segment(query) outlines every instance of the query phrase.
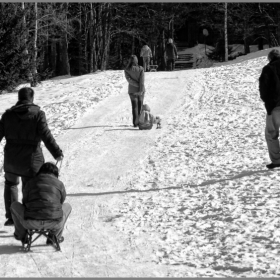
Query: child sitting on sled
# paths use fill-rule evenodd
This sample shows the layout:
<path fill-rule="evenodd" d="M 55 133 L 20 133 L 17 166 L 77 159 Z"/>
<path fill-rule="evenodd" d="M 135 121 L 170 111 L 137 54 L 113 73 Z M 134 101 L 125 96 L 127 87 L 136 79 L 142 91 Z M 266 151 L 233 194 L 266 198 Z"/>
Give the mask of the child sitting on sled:
<path fill-rule="evenodd" d="M 153 124 L 157 124 L 157 129 L 160 128 L 161 128 L 161 120 L 160 116 L 158 116 L 154 117 L 150 112 L 150 107 L 146 104 L 145 103 L 142 107 L 141 112 L 139 119 L 139 123 L 138 125 L 140 130 L 148 130 L 152 129 L 153 125 Z"/>

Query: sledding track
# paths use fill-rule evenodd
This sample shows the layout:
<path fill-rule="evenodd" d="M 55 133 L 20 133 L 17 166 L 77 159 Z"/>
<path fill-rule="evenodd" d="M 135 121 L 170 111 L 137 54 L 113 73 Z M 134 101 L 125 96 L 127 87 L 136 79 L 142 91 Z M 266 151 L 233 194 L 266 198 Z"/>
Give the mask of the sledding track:
<path fill-rule="evenodd" d="M 62 165 L 60 178 L 65 184 L 68 196 L 67 201 L 71 204 L 73 209 L 64 232 L 65 240 L 63 244 L 61 253 L 53 252 L 51 247 L 43 246 L 44 240 L 40 240 L 31 253 L 23 253 L 20 249 L 20 244 L 12 238 L 12 228 L 4 228 L 2 232 L 8 237 L 2 239 L 0 260 L 1 266 L 0 273 L 1 277 L 92 277 L 133 277 L 137 276 L 147 277 L 167 275 L 170 269 L 164 266 L 159 266 L 151 261 L 154 245 L 147 243 L 144 236 L 135 241 L 112 226 L 112 221 L 119 216 L 118 207 L 122 202 L 122 198 L 131 183 L 130 179 L 133 173 L 137 171 L 140 162 L 144 160 L 166 129 L 167 125 L 166 118 L 182 100 L 187 85 L 189 86 L 196 73 L 186 76 L 181 72 L 146 73 L 146 94 L 144 102 L 148 103 L 152 109 L 153 114 L 160 114 L 163 119 L 163 126 L 162 130 L 141 131 L 131 126 L 131 108 L 126 81 L 122 85 L 122 89 L 119 94 L 110 96 L 92 110 L 90 110 L 61 136 L 56 138 L 64 152 L 65 158 Z M 53 160 L 45 148 L 46 160 Z"/>
<path fill-rule="evenodd" d="M 267 63 L 264 56 L 252 60 L 216 68 L 170 72 L 146 73 L 147 93 L 145 102 L 151 106 L 153 113 L 163 115 L 163 130 L 140 131 L 131 127 L 131 115 L 130 102 L 126 92 L 126 81 L 121 82 L 121 91 L 110 90 L 110 94 L 68 129 L 57 138 L 65 153 L 65 158 L 61 171 L 61 178 L 65 183 L 68 194 L 67 200 L 74 207 L 65 231 L 65 241 L 62 245 L 62 253 L 53 252 L 52 248 L 38 244 L 31 253 L 23 255 L 17 242 L 12 238 L 12 228 L 2 228 L 0 234 L 0 276 L 54 276 L 99 277 L 103 276 L 136 277 L 170 276 L 175 277 L 274 277 L 279 275 L 279 207 L 280 203 L 279 188 L 279 170 L 269 171 L 264 166 L 269 161 L 264 140 L 264 127 L 265 111 L 259 97 L 257 80 L 262 67 Z M 91 91 L 84 83 L 80 83 L 80 94 Z"/>

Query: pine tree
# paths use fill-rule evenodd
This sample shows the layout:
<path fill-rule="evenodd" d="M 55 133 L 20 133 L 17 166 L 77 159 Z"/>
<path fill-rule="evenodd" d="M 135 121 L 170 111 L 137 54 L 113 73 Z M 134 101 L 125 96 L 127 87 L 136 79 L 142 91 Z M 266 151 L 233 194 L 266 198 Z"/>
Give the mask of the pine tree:
<path fill-rule="evenodd" d="M 16 3 L 0 3 L 0 72 L 0 94 L 4 91 L 11 91 L 17 87 L 20 83 L 27 80 L 30 67 L 29 63 L 28 54 L 24 51 L 25 49 L 23 34 L 24 34 L 23 21 L 23 12 L 20 8 L 20 4 Z"/>

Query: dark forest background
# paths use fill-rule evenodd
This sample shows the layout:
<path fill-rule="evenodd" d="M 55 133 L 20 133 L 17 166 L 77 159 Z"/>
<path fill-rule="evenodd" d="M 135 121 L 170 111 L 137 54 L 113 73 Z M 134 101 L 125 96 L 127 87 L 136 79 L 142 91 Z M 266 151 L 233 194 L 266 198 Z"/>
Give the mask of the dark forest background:
<path fill-rule="evenodd" d="M 271 47 L 280 45 L 280 3 L 227 3 L 226 7 L 224 3 L 77 3 L 0 3 L 0 92 L 13 90 L 20 82 L 30 82 L 31 86 L 36 86 L 39 81 L 52 77 L 63 75 L 81 75 L 99 70 L 114 69 L 124 69 L 127 57 L 132 54 L 139 56 L 141 48 L 145 42 L 150 46 L 153 54 L 153 63 L 159 65 L 159 70 L 166 70 L 164 55 L 165 47 L 168 38 L 174 38 L 175 44 L 180 43 L 188 47 L 192 47 L 199 43 L 206 43 L 214 47 L 213 52 L 209 55 L 213 59 L 222 59 L 217 53 L 224 53 L 225 45 L 225 38 L 228 44 L 244 44 L 244 54 L 250 52 L 250 44 L 256 44 L 261 51 L 265 43 Z M 209 32 L 207 37 L 202 34 L 205 29 Z M 225 19 L 227 23 L 225 28 Z"/>

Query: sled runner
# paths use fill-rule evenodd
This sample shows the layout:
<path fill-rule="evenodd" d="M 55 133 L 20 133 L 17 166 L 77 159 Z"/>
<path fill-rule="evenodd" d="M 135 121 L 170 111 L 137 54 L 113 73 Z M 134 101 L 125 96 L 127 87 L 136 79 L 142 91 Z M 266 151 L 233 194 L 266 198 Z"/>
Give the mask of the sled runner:
<path fill-rule="evenodd" d="M 47 229 L 40 229 L 42 230 L 34 229 L 28 229 L 27 232 L 25 239 L 25 242 L 23 242 L 23 247 L 24 251 L 29 252 L 32 244 L 40 237 L 43 235 L 44 236 L 47 238 L 47 242 L 55 247 L 57 251 L 61 251 L 61 250 L 57 236 L 51 234 L 51 230 Z M 33 241 L 32 239 L 34 234 L 37 234 L 36 238 Z"/>

